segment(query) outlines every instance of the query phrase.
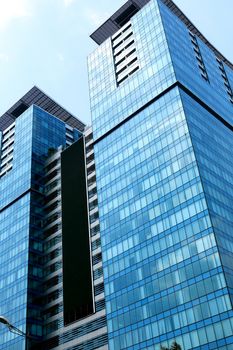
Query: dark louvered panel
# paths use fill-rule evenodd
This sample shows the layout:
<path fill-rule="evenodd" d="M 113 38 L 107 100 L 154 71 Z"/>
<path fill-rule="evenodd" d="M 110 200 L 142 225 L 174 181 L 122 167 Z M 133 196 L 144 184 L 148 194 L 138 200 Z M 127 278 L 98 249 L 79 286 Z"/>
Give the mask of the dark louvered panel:
<path fill-rule="evenodd" d="M 13 123 L 16 118 L 20 115 L 28 108 L 32 105 L 36 105 L 65 122 L 72 127 L 76 128 L 82 132 L 84 131 L 85 125 L 80 120 L 76 118 L 57 103 L 38 88 L 35 86 L 30 90 L 18 101 L 5 113 L 0 117 L 0 130 L 4 130 Z"/>
<path fill-rule="evenodd" d="M 151 0 L 129 0 L 117 11 L 101 26 L 90 36 L 98 45 L 102 44 L 105 40 L 113 35 L 128 21 L 144 6 Z"/>

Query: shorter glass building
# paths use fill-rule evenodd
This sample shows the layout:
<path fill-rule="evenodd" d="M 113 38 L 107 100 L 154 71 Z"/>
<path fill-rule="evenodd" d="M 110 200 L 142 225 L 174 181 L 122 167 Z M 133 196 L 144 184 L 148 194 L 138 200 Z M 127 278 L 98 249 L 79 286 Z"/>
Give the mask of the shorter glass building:
<path fill-rule="evenodd" d="M 26 339 L 8 330 L 4 325 L 0 324 L 0 349 L 22 350 L 31 349 L 37 350 L 62 349 L 87 349 L 94 348 L 107 349 L 107 337 L 104 295 L 103 290 L 102 264 L 100 243 L 92 133 L 91 129 L 84 130 L 85 125 L 62 108 L 38 89 L 34 87 L 0 118 L 1 131 L 0 136 L 0 267 L 0 315 L 5 317 L 22 332 L 29 335 Z"/>

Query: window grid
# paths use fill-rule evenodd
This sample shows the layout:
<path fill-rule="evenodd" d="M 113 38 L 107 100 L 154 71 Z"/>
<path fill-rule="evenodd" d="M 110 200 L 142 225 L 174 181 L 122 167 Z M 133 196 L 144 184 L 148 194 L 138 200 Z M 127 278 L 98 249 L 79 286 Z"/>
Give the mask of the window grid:
<path fill-rule="evenodd" d="M 112 43 L 113 55 L 115 67 L 115 73 L 116 77 L 117 85 L 119 85 L 135 72 L 139 69 L 139 65 L 135 44 L 133 33 L 132 26 L 130 22 L 129 22 L 121 28 L 112 38 Z"/>

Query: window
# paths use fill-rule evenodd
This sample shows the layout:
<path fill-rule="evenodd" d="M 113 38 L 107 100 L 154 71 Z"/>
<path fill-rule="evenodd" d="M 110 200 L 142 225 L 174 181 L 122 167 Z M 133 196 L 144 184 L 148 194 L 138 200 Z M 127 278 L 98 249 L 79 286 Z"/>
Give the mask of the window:
<path fill-rule="evenodd" d="M 207 81 L 209 81 L 208 75 L 206 69 L 200 50 L 196 37 L 192 32 L 189 32 L 191 40 L 197 61 L 201 76 L 201 77 Z"/>
<path fill-rule="evenodd" d="M 216 59 L 218 63 L 219 68 L 221 72 L 221 75 L 223 80 L 224 86 L 228 95 L 230 102 L 233 103 L 233 91 L 230 85 L 230 83 L 227 76 L 223 62 L 217 57 L 216 58 Z"/>
<path fill-rule="evenodd" d="M 136 52 L 136 49 L 133 34 L 132 26 L 130 22 L 129 22 L 119 30 L 112 38 L 112 44 L 114 60 L 115 68 L 116 80 L 118 85 L 119 85 L 130 76 L 139 69 L 139 64 Z"/>

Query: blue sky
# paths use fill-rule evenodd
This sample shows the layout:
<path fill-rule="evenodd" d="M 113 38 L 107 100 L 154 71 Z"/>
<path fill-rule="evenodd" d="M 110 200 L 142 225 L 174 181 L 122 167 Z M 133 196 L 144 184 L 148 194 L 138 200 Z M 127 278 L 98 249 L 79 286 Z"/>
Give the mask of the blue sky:
<path fill-rule="evenodd" d="M 121 0 L 100 0 L 0 0 L 0 115 L 2 115 L 5 111 L 34 85 L 36 85 L 68 110 L 85 122 L 90 123 L 86 61 L 87 55 L 96 48 L 96 44 L 88 37 L 93 31 L 125 2 Z M 233 47 L 232 43 L 233 23 L 232 19 L 233 7 L 233 0 L 227 0 L 174 0 L 175 2 L 202 32 L 229 60 L 233 61 Z"/>

